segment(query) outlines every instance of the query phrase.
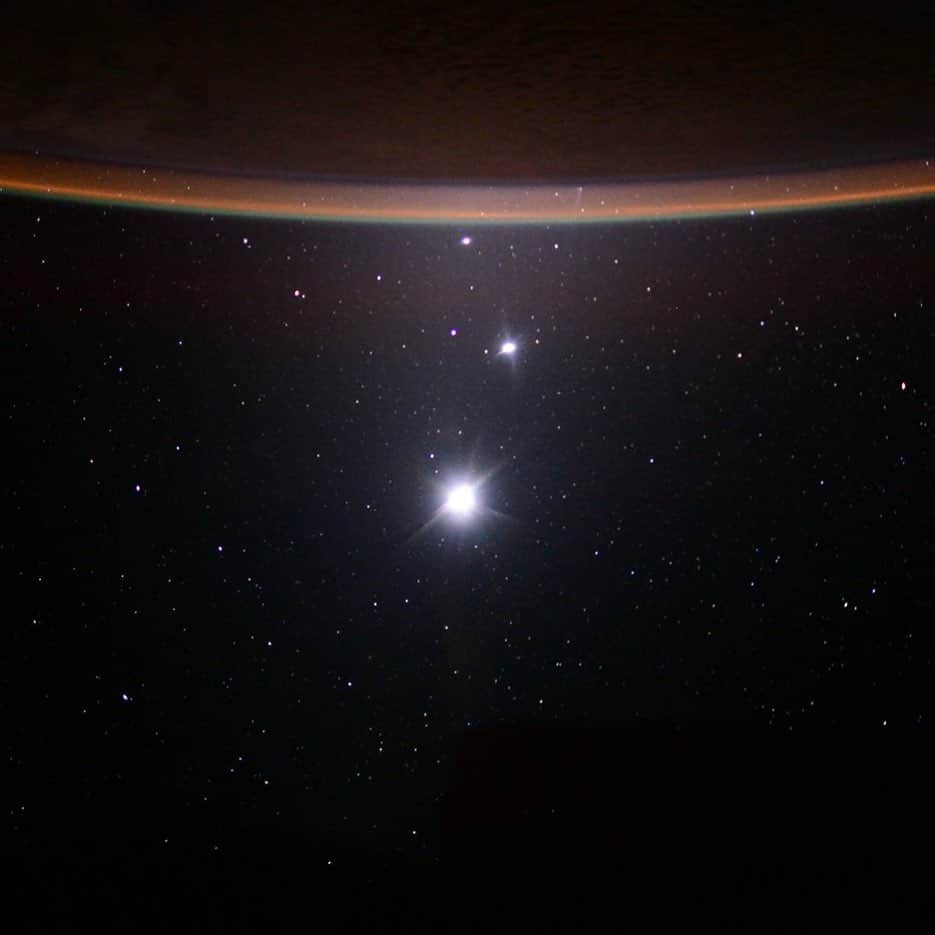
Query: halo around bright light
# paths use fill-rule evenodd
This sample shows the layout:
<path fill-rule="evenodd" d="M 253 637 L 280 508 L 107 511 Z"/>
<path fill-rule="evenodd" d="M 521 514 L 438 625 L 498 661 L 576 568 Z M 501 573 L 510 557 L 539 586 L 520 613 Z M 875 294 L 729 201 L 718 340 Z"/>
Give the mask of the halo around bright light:
<path fill-rule="evenodd" d="M 470 484 L 462 483 L 451 488 L 448 492 L 445 505 L 446 511 L 459 518 L 468 518 L 477 508 L 477 499 L 474 488 Z"/>

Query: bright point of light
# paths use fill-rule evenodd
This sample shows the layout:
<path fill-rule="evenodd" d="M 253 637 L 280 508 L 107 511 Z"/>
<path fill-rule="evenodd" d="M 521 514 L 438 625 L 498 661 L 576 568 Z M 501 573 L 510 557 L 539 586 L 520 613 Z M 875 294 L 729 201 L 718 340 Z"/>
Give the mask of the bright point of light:
<path fill-rule="evenodd" d="M 468 246 L 472 244 L 472 237 L 465 235 L 460 240 L 460 244 L 464 246 Z"/>
<path fill-rule="evenodd" d="M 509 340 L 502 342 L 500 349 L 499 354 L 510 355 L 515 353 L 517 349 L 517 345 L 514 341 Z"/>
<path fill-rule="evenodd" d="M 468 484 L 459 484 L 451 489 L 448 493 L 445 506 L 447 511 L 460 518 L 466 518 L 474 512 L 477 502 L 474 488 Z"/>

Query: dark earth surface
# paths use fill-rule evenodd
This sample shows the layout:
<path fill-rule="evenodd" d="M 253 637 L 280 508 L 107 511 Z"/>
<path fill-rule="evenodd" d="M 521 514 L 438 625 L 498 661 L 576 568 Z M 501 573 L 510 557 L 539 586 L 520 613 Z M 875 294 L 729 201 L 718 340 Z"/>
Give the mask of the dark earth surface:
<path fill-rule="evenodd" d="M 935 58 L 930 54 L 933 14 L 842 8 L 838 5 L 786 4 L 778 11 L 749 9 L 747 4 L 625 3 L 598 6 L 561 0 L 535 5 L 473 0 L 449 6 L 410 1 L 384 6 L 354 1 L 329 8 L 280 0 L 266 4 L 161 3 L 46 5 L 5 18 L 0 35 L 0 148 L 37 148 L 62 155 L 254 172 L 291 172 L 315 175 L 438 178 L 624 177 L 706 173 L 928 155 L 935 144 L 931 115 L 935 98 Z"/>

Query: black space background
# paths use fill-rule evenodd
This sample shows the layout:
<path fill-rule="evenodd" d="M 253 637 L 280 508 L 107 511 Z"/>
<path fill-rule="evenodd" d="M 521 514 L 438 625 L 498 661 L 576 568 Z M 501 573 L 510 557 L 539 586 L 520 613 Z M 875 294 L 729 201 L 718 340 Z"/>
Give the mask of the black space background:
<path fill-rule="evenodd" d="M 792 735 L 851 736 L 864 751 L 894 731 L 914 750 L 929 742 L 933 713 L 931 470 L 935 271 L 931 205 L 627 227 L 485 228 L 324 226 L 133 212 L 5 199 L 0 230 L 3 407 L 2 562 L 7 854 L 78 868 L 142 853 L 221 862 L 231 854 L 302 853 L 312 876 L 377 853 L 387 866 L 437 866 L 446 848 L 459 744 L 485 730 L 549 725 L 600 732 L 621 780 L 595 809 L 644 809 L 627 791 L 627 775 L 680 775 L 684 761 L 639 756 L 640 737 L 703 736 L 694 759 L 730 776 L 730 751 Z M 468 471 L 493 472 L 482 490 L 488 512 L 460 528 L 444 520 L 419 533 L 440 504 L 439 483 Z M 521 343 L 515 361 L 493 356 L 505 335 Z M 512 783 L 507 755 L 486 781 Z M 551 779 L 532 776 L 539 795 Z"/>

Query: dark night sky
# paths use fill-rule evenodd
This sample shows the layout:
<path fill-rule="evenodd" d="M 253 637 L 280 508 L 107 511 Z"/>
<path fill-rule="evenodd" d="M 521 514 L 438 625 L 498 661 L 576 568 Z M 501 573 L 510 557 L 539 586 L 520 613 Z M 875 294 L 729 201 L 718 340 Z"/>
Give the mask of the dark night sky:
<path fill-rule="evenodd" d="M 320 848 L 378 848 L 403 857 L 436 853 L 453 743 L 471 729 L 533 722 L 692 730 L 702 727 L 927 731 L 932 725 L 931 545 L 932 243 L 929 205 L 658 226 L 485 229 L 326 226 L 161 215 L 7 199 L 3 204 L 5 457 L 2 557 L 7 596 L 6 643 L 11 840 L 26 848 L 99 836 L 222 852 L 250 839 Z M 439 481 L 492 470 L 482 492 L 486 510 L 461 525 L 449 516 L 413 537 L 440 505 Z M 489 354 L 507 334 L 520 344 L 513 360 Z"/>
<path fill-rule="evenodd" d="M 628 861 L 627 886 L 645 854 L 694 853 L 689 876 L 710 863 L 708 848 L 809 861 L 814 847 L 887 856 L 905 828 L 934 828 L 925 768 L 907 765 L 929 740 L 935 714 L 931 586 L 935 264 L 931 201 L 768 216 L 624 225 L 497 226 L 320 224 L 123 210 L 4 196 L 0 202 L 0 371 L 4 416 L 0 565 L 5 595 L 2 691 L 7 771 L 3 848 L 60 923 L 42 931 L 71 931 L 80 894 L 98 930 L 150 905 L 216 896 L 216 929 L 268 930 L 278 900 L 241 885 L 247 864 L 308 913 L 311 885 L 336 886 L 367 931 L 383 928 L 381 872 L 427 896 L 448 870 L 493 867 L 511 884 L 517 864 Z M 603 23 L 550 4 L 540 25 L 468 4 L 439 19 L 414 6 L 369 20 L 351 9 L 314 31 L 309 12 L 281 4 L 265 19 L 237 8 L 218 19 L 150 3 L 133 17 L 96 19 L 94 6 L 53 19 L 40 46 L 23 18 L 0 34 L 2 147 L 50 146 L 73 155 L 243 169 L 425 177 L 668 174 L 913 154 L 931 143 L 927 32 L 818 12 L 755 22 L 730 5 L 710 19 L 692 3 L 652 17 L 630 8 Z M 462 520 L 443 510 L 447 488 L 462 479 L 478 482 L 479 510 Z M 817 747 L 781 746 L 803 734 Z"/>

